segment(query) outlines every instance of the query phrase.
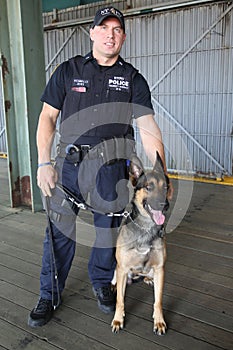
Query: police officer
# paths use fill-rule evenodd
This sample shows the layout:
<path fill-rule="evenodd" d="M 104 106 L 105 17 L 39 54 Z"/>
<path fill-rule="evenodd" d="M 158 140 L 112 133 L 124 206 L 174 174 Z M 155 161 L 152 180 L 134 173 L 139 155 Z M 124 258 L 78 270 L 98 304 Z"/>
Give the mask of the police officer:
<path fill-rule="evenodd" d="M 112 6 L 97 10 L 90 32 L 90 37 L 93 43 L 92 51 L 84 57 L 77 56 L 63 63 L 56 69 L 47 85 L 42 97 L 43 107 L 39 119 L 37 135 L 38 157 L 38 165 L 37 182 L 45 197 L 50 199 L 49 209 L 50 223 L 46 231 L 40 280 L 40 297 L 37 304 L 30 313 L 28 323 L 32 327 L 42 326 L 47 323 L 52 316 L 54 307 L 60 304 L 60 296 L 65 286 L 65 282 L 69 272 L 75 252 L 75 220 L 78 210 L 67 203 L 62 192 L 56 186 L 57 182 L 61 183 L 80 199 L 85 202 L 89 193 L 94 215 L 94 223 L 96 231 L 96 241 L 92 249 L 88 267 L 89 275 L 100 310 L 106 313 L 114 311 L 115 305 L 115 295 L 111 288 L 111 282 L 116 264 L 114 243 L 116 238 L 116 232 L 121 220 L 121 216 L 105 216 L 104 212 L 122 213 L 128 201 L 126 181 L 128 177 L 126 159 L 130 157 L 134 146 L 133 139 L 132 114 L 136 120 L 144 150 L 153 164 L 157 150 L 165 165 L 164 152 L 160 130 L 154 120 L 149 88 L 143 76 L 130 64 L 125 62 L 119 54 L 126 37 L 123 14 Z M 55 166 L 51 164 L 51 150 L 57 122 L 61 111 L 60 130 L 61 139 Z M 53 241 L 54 257 L 56 264 L 57 279 L 54 279 L 54 269 L 51 265 L 51 231 Z M 121 153 L 127 149 L 127 154 Z M 117 186 L 120 180 L 121 186 Z"/>

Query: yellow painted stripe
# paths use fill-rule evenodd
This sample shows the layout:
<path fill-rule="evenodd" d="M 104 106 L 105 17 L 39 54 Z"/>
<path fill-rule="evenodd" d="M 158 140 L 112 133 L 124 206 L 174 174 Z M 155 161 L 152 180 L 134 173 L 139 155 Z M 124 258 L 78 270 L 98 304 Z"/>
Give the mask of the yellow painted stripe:
<path fill-rule="evenodd" d="M 180 175 L 169 174 L 169 177 L 172 179 L 183 180 L 199 182 L 203 183 L 218 184 L 230 186 L 233 186 L 233 177 L 228 176 L 224 176 L 223 178 L 210 179 L 206 178 L 192 176 L 188 176 Z"/>
<path fill-rule="evenodd" d="M 0 158 L 7 158 L 7 154 L 5 153 L 0 152 Z"/>
<path fill-rule="evenodd" d="M 182 180 L 192 181 L 204 183 L 217 184 L 225 185 L 229 186 L 233 186 L 233 177 L 229 176 L 225 176 L 222 178 L 211 179 L 199 177 L 191 176 L 179 175 L 173 174 L 169 174 L 169 176 L 171 179 Z M 7 158 L 7 154 L 5 153 L 1 153 L 0 151 L 0 158 Z"/>

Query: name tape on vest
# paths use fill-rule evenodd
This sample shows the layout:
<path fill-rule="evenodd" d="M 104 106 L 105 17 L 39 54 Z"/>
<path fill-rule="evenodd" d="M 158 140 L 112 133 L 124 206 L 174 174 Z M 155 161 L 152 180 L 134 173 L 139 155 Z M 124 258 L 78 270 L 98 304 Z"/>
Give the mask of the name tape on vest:
<path fill-rule="evenodd" d="M 81 92 L 86 92 L 88 87 L 89 87 L 89 80 L 78 79 L 74 79 L 73 81 L 73 85 L 71 89 L 72 91 Z"/>

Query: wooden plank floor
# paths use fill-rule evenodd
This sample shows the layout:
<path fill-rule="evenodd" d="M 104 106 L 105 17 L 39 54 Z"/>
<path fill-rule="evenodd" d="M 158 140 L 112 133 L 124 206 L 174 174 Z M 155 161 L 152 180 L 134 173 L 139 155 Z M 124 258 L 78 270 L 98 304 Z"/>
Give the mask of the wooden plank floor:
<path fill-rule="evenodd" d="M 0 349 L 65 349 L 69 350 L 108 349 L 122 350 L 129 349 L 152 349 L 196 350 L 233 349 L 233 188 L 219 185 L 195 183 L 188 211 L 177 228 L 167 235 L 168 257 L 164 295 L 164 314 L 169 328 L 167 334 L 162 337 L 153 335 L 152 311 L 153 295 L 152 288 L 141 283 L 127 287 L 125 329 L 119 334 L 112 334 L 110 326 L 112 315 L 104 315 L 98 310 L 95 298 L 92 293 L 87 273 L 88 256 L 94 236 L 94 229 L 88 222 L 89 217 L 85 212 L 78 222 L 79 235 L 76 254 L 63 297 L 63 304 L 56 312 L 52 321 L 40 329 L 32 329 L 27 326 L 28 313 L 34 305 L 38 296 L 40 267 L 45 223 L 45 213 L 32 214 L 28 209 L 11 209 L 9 203 L 8 185 L 5 159 L 0 159 Z M 184 199 L 191 184 L 186 181 L 174 181 L 175 186 Z M 181 201 L 176 208 L 176 216 L 182 218 L 186 203 Z"/>

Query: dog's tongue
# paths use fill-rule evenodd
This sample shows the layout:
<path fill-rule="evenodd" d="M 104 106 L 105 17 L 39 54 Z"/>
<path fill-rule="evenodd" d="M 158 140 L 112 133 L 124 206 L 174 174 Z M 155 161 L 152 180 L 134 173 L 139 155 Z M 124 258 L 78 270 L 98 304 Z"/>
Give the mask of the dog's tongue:
<path fill-rule="evenodd" d="M 154 222 L 158 225 L 163 225 L 165 220 L 165 216 L 162 213 L 162 211 L 154 210 L 152 208 L 151 212 L 153 217 Z"/>

